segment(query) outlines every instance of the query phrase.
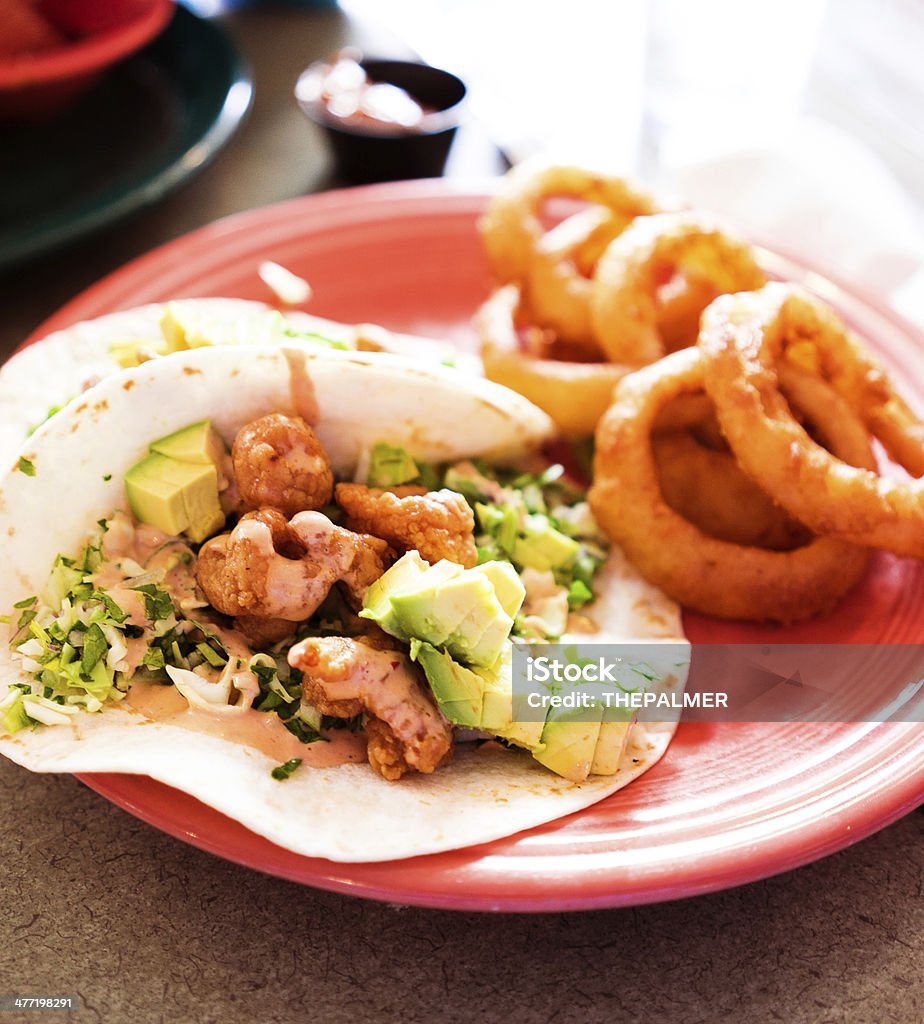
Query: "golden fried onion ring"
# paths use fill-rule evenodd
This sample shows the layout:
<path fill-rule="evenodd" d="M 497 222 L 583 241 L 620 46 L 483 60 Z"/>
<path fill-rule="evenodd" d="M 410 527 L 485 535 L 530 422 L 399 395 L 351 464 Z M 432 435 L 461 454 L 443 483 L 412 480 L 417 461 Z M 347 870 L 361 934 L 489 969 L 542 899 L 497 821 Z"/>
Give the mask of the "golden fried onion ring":
<path fill-rule="evenodd" d="M 704 384 L 716 407 L 721 429 L 742 468 L 795 517 L 819 533 L 913 557 L 924 557 L 924 480 L 904 481 L 880 477 L 874 464 L 857 466 L 836 451 L 832 454 L 816 443 L 794 418 L 778 387 L 788 349 L 802 363 L 813 357 L 819 373 L 866 424 L 893 457 L 915 477 L 924 472 L 924 426 L 894 390 L 884 370 L 828 307 L 796 286 L 770 284 L 756 293 L 721 297 L 705 312 L 699 344 L 704 356 Z"/>
<path fill-rule="evenodd" d="M 606 176 L 581 167 L 549 164 L 540 160 L 524 162 L 513 169 L 504 179 L 501 191 L 493 198 L 479 224 L 492 273 L 502 283 L 518 283 L 523 290 L 524 304 L 536 324 L 555 330 L 562 337 L 593 352 L 599 351 L 591 328 L 590 313 L 591 282 L 587 276 L 605 246 L 638 216 L 653 213 L 659 208 L 652 196 L 620 178 Z M 572 216 L 547 233 L 541 218 L 542 204 L 553 197 L 570 197 L 590 204 L 588 209 Z"/>
<path fill-rule="evenodd" d="M 598 522 L 649 580 L 687 607 L 722 618 L 790 622 L 830 609 L 865 573 L 869 552 L 834 537 L 817 537 L 802 547 L 782 552 L 741 545 L 711 537 L 674 511 L 664 499 L 651 449 L 651 431 L 660 410 L 676 396 L 702 391 L 705 358 L 697 347 L 670 354 L 659 362 L 626 376 L 616 387 L 612 404 L 598 426 L 594 482 L 588 495 Z M 811 384 L 813 407 L 805 410 L 841 458 L 864 465 L 874 464 L 867 434 L 844 402 L 819 380 Z M 797 393 L 798 383 L 793 389 L 794 405 L 807 396 Z"/>
<path fill-rule="evenodd" d="M 700 313 L 720 294 L 760 288 L 767 281 L 748 244 L 730 236 L 698 213 L 672 212 L 637 219 L 611 243 L 598 262 L 594 273 L 590 305 L 591 323 L 598 343 L 610 361 L 641 365 L 656 360 L 669 351 L 696 343 Z"/>
<path fill-rule="evenodd" d="M 731 452 L 714 449 L 700 442 L 689 429 L 676 429 L 652 434 L 652 448 L 664 499 L 669 506 L 708 535 L 737 544 L 777 550 L 789 550 L 809 542 L 810 532 L 786 513 L 739 468 Z"/>
<path fill-rule="evenodd" d="M 488 378 L 519 392 L 550 415 L 564 434 L 571 436 L 589 436 L 609 404 L 614 386 L 632 368 L 609 363 L 593 363 L 562 360 L 528 352 L 521 347 L 516 325 L 516 318 L 520 305 L 520 291 L 516 285 L 508 285 L 497 290 L 481 307 L 475 317 L 475 325 L 481 340 L 481 350 L 485 373 Z"/>

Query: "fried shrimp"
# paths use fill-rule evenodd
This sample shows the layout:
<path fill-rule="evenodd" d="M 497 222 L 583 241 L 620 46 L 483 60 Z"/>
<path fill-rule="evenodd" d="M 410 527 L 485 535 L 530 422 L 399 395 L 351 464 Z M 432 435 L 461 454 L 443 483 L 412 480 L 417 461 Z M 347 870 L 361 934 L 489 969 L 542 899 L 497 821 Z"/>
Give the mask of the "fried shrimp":
<path fill-rule="evenodd" d="M 233 470 L 242 500 L 251 509 L 268 508 L 275 509 L 289 517 L 306 510 L 319 510 L 330 502 L 333 488 L 333 475 L 326 452 L 312 429 L 303 419 L 276 413 L 259 418 L 244 426 L 237 434 L 232 449 Z"/>
<path fill-rule="evenodd" d="M 389 551 L 386 541 L 345 530 L 317 511 L 300 512 L 289 521 L 277 510 L 265 510 L 246 514 L 231 532 L 214 538 L 201 547 L 197 567 L 197 579 L 212 606 L 226 615 L 245 618 L 248 631 L 256 632 L 255 619 L 300 622 L 312 616 L 335 583 L 342 581 L 351 600 L 359 605 L 367 587 L 384 572 Z M 278 631 L 278 623 L 271 628 Z"/>
<path fill-rule="evenodd" d="M 377 649 L 358 640 L 340 637 L 306 638 L 289 651 L 289 664 L 302 672 L 305 698 L 321 713 L 338 717 L 351 717 L 365 711 L 369 763 L 384 779 L 397 780 L 409 770 L 430 774 L 446 759 L 452 748 L 451 728 L 418 678 L 418 671 L 406 655 L 398 651 Z"/>
<path fill-rule="evenodd" d="M 399 487 L 387 490 L 356 484 L 337 484 L 335 491 L 336 502 L 346 512 L 348 528 L 380 537 L 401 551 L 416 550 L 428 563 L 446 559 L 470 568 L 477 563 L 477 555 L 473 534 L 474 518 L 471 508 L 460 493 L 446 489 L 429 492 L 420 487 Z"/>

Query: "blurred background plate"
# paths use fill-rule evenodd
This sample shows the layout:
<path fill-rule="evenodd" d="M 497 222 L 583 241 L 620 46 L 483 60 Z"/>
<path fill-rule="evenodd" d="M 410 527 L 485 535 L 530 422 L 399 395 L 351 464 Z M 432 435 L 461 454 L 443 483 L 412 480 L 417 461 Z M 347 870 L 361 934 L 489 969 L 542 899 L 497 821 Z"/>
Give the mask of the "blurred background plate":
<path fill-rule="evenodd" d="M 40 123 L 3 128 L 0 138 L 0 269 L 76 239 L 163 197 L 206 165 L 232 135 L 251 106 L 252 83 L 237 52 L 221 28 L 179 6 L 169 26 L 150 46 L 112 70 L 75 105 L 60 116 Z"/>

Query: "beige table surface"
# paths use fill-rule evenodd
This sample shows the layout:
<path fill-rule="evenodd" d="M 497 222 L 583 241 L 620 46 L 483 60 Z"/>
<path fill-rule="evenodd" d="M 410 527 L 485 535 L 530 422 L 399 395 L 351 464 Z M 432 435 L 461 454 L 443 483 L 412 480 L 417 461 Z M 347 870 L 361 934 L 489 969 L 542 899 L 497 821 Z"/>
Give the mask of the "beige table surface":
<path fill-rule="evenodd" d="M 562 915 L 490 917 L 383 906 L 306 889 L 234 866 L 173 840 L 115 808 L 71 777 L 35 776 L 0 759 L 0 994 L 79 994 L 84 1009 L 70 1019 L 86 1022 L 415 1022 L 420 1021 L 615 1022 L 916 1022 L 924 1019 L 924 816 L 919 812 L 829 859 L 774 879 L 698 899 L 630 910 Z M 60 253 L 0 278 L 0 355 L 9 352 L 29 330 L 90 282 L 144 250 L 225 214 L 326 187 L 332 182 L 321 142 L 290 101 L 291 83 L 301 66 L 348 40 L 399 55 L 401 43 L 351 23 L 338 12 L 312 14 L 273 10 L 232 16 L 228 24 L 255 68 L 256 106 L 244 130 L 199 178 L 159 207 Z M 454 158 L 453 172 L 494 171 L 495 158 L 474 129 Z M 61 1018 L 65 1015 L 0 1013 L 0 1023 Z"/>

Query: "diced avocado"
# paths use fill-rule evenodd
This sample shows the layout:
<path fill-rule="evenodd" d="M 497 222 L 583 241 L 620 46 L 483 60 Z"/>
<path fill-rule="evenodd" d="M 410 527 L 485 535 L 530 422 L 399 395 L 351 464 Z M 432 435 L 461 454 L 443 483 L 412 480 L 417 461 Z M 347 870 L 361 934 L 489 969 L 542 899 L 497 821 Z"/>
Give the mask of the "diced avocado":
<path fill-rule="evenodd" d="M 375 445 L 371 450 L 367 484 L 373 487 L 389 487 L 398 486 L 418 478 L 420 471 L 418 465 L 404 448 L 393 446 L 383 442 Z"/>
<path fill-rule="evenodd" d="M 173 352 L 217 345 L 244 345 L 249 344 L 270 345 L 282 342 L 291 334 L 286 320 L 278 310 L 246 312 L 230 317 L 226 316 L 204 315 L 195 304 L 187 304 L 182 301 L 166 304 L 160 323 L 161 330 L 164 340 L 163 353 L 168 354 Z M 318 336 L 314 336 L 327 347 L 336 344 Z M 299 337 L 306 336 L 293 331 Z"/>
<path fill-rule="evenodd" d="M 447 653 L 439 650 L 430 644 L 414 641 L 411 647 L 411 654 L 424 670 L 433 693 L 443 713 L 451 723 L 477 729 L 481 724 L 484 681 L 478 673 L 459 664 Z"/>
<path fill-rule="evenodd" d="M 475 607 L 457 628 L 456 632 L 446 641 L 448 649 L 464 660 L 474 665 L 488 668 L 494 665 L 501 653 L 513 627 L 513 619 L 506 614 L 500 605 L 492 588 L 485 595 L 484 603 Z"/>
<path fill-rule="evenodd" d="M 436 645 L 444 645 L 476 604 L 483 603 L 486 595 L 494 597 L 489 582 L 483 577 L 472 578 L 458 563 L 441 560 L 415 581 L 412 588 L 391 595 L 392 607 L 402 627 L 409 635 Z"/>
<path fill-rule="evenodd" d="M 514 716 L 511 667 L 512 645 L 508 643 L 505 650 L 494 667 L 487 670 L 478 670 L 478 675 L 483 679 L 484 687 L 482 713 L 480 727 L 485 731 L 531 750 L 540 746 L 545 721 L 541 719 L 534 721 L 517 721 Z"/>
<path fill-rule="evenodd" d="M 537 761 L 556 773 L 574 782 L 584 781 L 590 773 L 602 724 L 599 719 L 588 721 L 582 720 L 586 713 L 573 713 L 548 718 L 543 731 L 541 747 L 532 752 Z"/>
<path fill-rule="evenodd" d="M 197 464 L 219 464 L 226 451 L 222 440 L 211 424 L 211 420 L 203 420 L 186 427 L 166 437 L 154 442 L 150 446 L 150 450 L 181 462 Z"/>
<path fill-rule="evenodd" d="M 470 571 L 485 575 L 493 585 L 498 601 L 508 616 L 514 619 L 521 607 L 525 598 L 525 588 L 518 573 L 509 562 L 493 560 L 480 564 Z"/>
<path fill-rule="evenodd" d="M 491 571 L 465 570 L 456 563 L 444 559 L 430 567 L 415 552 L 407 554 L 368 590 L 361 616 L 376 621 L 385 631 L 402 640 L 417 639 L 438 647 L 445 646 L 449 654 L 472 665 L 489 667 L 496 661 L 513 626 L 513 619 L 503 608 L 496 593 Z M 503 568 L 497 576 L 509 602 L 515 585 Z"/>
<path fill-rule="evenodd" d="M 429 563 L 423 560 L 416 549 L 408 552 L 393 565 L 376 581 L 368 588 L 360 617 L 377 622 L 382 629 L 391 635 L 403 640 L 409 639 L 399 625 L 391 604 L 391 596 L 411 587 L 430 568 Z"/>
<path fill-rule="evenodd" d="M 167 303 L 160 322 L 161 329 L 166 345 L 166 352 L 170 353 L 179 351 L 189 348 L 186 338 L 186 329 L 179 310 L 174 303 Z"/>
<path fill-rule="evenodd" d="M 615 774 L 619 767 L 633 724 L 632 720 L 625 721 L 604 721 L 601 726 L 593 756 L 591 767 L 591 774 L 606 775 Z"/>
<path fill-rule="evenodd" d="M 129 470 L 125 477 L 126 494 L 133 514 L 140 521 L 156 527 L 171 535 L 184 533 L 197 543 L 224 526 L 225 517 L 220 506 L 218 494 L 218 474 L 214 464 L 182 463 L 158 453 L 151 453 Z"/>
<path fill-rule="evenodd" d="M 544 515 L 531 515 L 526 517 L 523 527 L 526 536 L 516 538 L 513 550 L 513 561 L 524 567 L 529 567 L 542 571 L 566 566 L 574 560 L 579 550 L 579 543 L 552 527 Z"/>
<path fill-rule="evenodd" d="M 204 316 L 197 310 L 180 303 L 171 302 L 166 304 L 160 323 L 165 345 L 164 354 L 214 345 L 240 343 L 254 319 L 271 321 L 271 314 L 260 314 L 258 318 L 248 315 L 236 317 L 232 320 Z"/>

